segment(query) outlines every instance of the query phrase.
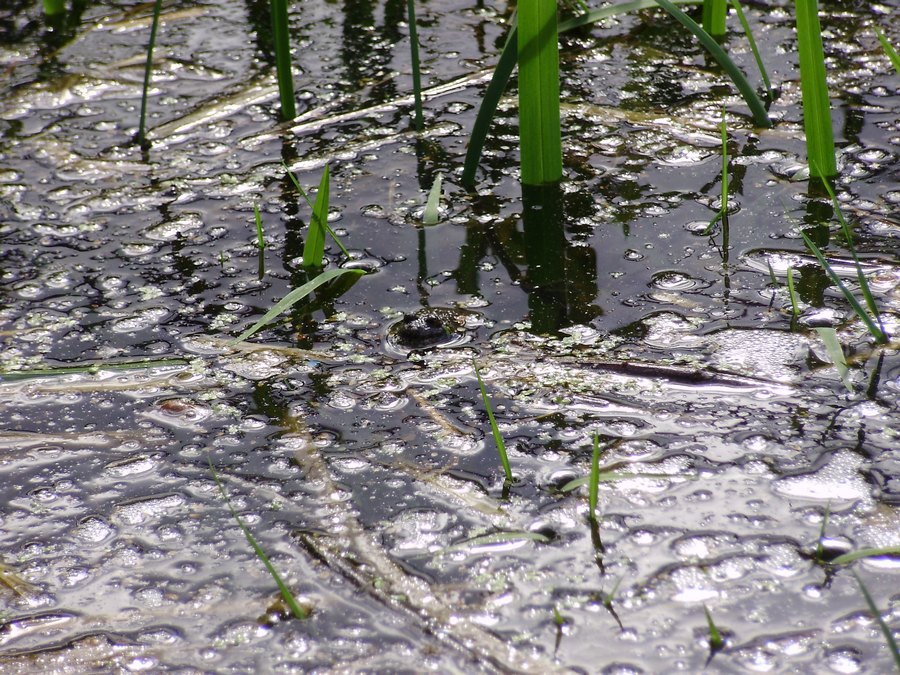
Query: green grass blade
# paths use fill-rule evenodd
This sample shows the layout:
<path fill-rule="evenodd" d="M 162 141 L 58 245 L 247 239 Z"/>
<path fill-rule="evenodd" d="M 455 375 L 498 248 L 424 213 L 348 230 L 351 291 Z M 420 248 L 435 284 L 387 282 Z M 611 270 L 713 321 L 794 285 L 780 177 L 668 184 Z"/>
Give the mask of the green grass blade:
<path fill-rule="evenodd" d="M 707 33 L 715 37 L 723 37 L 726 33 L 727 0 L 703 0 L 702 26 Z"/>
<path fill-rule="evenodd" d="M 154 5 L 150 36 L 148 45 L 142 89 L 141 107 L 139 118 L 139 127 L 136 139 L 138 143 L 141 147 L 147 147 L 146 134 L 146 122 L 147 100 L 152 72 L 153 54 L 158 29 L 162 0 L 156 0 Z"/>
<path fill-rule="evenodd" d="M 800 311 L 799 308 L 799 303 L 795 287 L 793 275 L 794 271 L 792 267 L 787 267 L 787 286 L 792 309 L 792 315 L 795 317 L 799 316 Z"/>
<path fill-rule="evenodd" d="M 282 161 L 282 164 L 288 177 L 311 209 L 315 208 L 307 193 L 302 187 L 294 174 L 289 169 Z M 326 221 L 322 225 L 340 249 L 346 258 L 350 258 L 350 254 L 334 231 L 330 227 Z"/>
<path fill-rule="evenodd" d="M 596 519 L 596 512 L 598 501 L 600 469 L 599 471 L 600 448 L 599 438 L 595 433 L 593 441 L 593 447 L 590 472 L 589 493 L 589 517 L 592 521 Z"/>
<path fill-rule="evenodd" d="M 264 250 L 266 246 L 264 238 L 262 221 L 259 209 L 255 202 L 253 206 L 254 210 L 257 238 L 257 246 L 260 251 Z"/>
<path fill-rule="evenodd" d="M 795 0 L 795 8 L 802 94 L 804 126 L 806 137 L 810 175 L 822 179 L 830 179 L 837 175 L 837 170 L 830 109 L 820 25 L 818 17 L 818 5 L 816 0 Z"/>
<path fill-rule="evenodd" d="M 500 100 L 517 63 L 518 55 L 518 33 L 517 18 L 514 16 L 511 22 L 510 30 L 491 79 L 483 96 L 470 137 L 465 159 L 461 183 L 468 188 L 474 185 L 475 176 L 489 128 Z M 655 0 L 633 0 L 629 2 L 619 3 L 595 10 L 558 23 L 558 32 L 562 33 L 621 14 L 657 7 Z M 675 0 L 675 4 L 697 4 L 702 0 Z"/>
<path fill-rule="evenodd" d="M 488 546 L 496 544 L 519 542 L 520 541 L 532 541 L 538 543 L 548 543 L 551 541 L 549 537 L 538 532 L 524 531 L 512 531 L 508 532 L 500 532 L 474 537 L 459 544 L 450 546 L 441 550 L 443 552 L 463 551 L 478 546 Z"/>
<path fill-rule="evenodd" d="M 754 37 L 739 0 L 730 0 L 732 6 L 735 10 L 746 36 L 758 68 L 760 75 L 765 87 L 767 98 L 770 102 L 774 100 L 774 94 L 768 74 L 763 62 Z"/>
<path fill-rule="evenodd" d="M 858 560 L 868 558 L 886 556 L 900 556 L 900 546 L 890 546 L 886 547 L 860 549 L 836 557 L 829 562 L 833 565 L 842 565 L 849 564 Z"/>
<path fill-rule="evenodd" d="M 65 0 L 43 0 L 43 10 L 46 17 L 54 16 L 63 13 L 65 10 Z"/>
<path fill-rule="evenodd" d="M 824 548 L 824 540 L 830 514 L 830 502 L 828 502 L 824 511 L 815 553 L 815 558 L 817 562 L 822 563 L 824 560 L 825 549 Z"/>
<path fill-rule="evenodd" d="M 439 210 L 442 184 L 442 175 L 439 171 L 436 176 L 427 200 L 422 219 L 423 224 L 428 225 L 436 225 L 440 220 L 440 214 Z"/>
<path fill-rule="evenodd" d="M 556 182 L 562 177 L 562 160 L 559 97 L 559 67 L 557 13 L 556 0 L 529 0 L 518 5 L 519 126 L 522 184 L 538 185 Z"/>
<path fill-rule="evenodd" d="M 848 377 L 849 369 L 843 350 L 837 336 L 835 329 L 830 327 L 817 327 L 815 329 L 823 343 L 830 358 L 847 390 L 852 393 L 853 391 L 852 385 Z"/>
<path fill-rule="evenodd" d="M 859 585 L 868 607 L 873 616 L 879 625 L 881 631 L 887 643 L 898 671 L 900 671 L 900 650 L 891 630 L 883 618 L 868 590 L 861 579 L 854 571 L 853 573 Z"/>
<path fill-rule="evenodd" d="M 806 244 L 814 254 L 827 274 L 836 285 L 850 305 L 854 312 L 864 323 L 867 329 L 877 342 L 884 344 L 888 342 L 886 335 L 875 325 L 869 316 L 859 303 L 855 297 L 839 278 L 814 242 L 804 233 L 804 232 L 800 232 Z"/>
<path fill-rule="evenodd" d="M 864 299 L 871 314 L 877 322 L 882 332 L 884 332 L 884 327 L 879 310 L 864 273 L 859 259 L 856 252 L 851 229 L 845 218 L 835 193 L 828 181 L 824 181 L 823 184 L 830 197 L 836 215 L 840 223 L 843 235 L 856 266 L 857 276 Z"/>
<path fill-rule="evenodd" d="M 221 494 L 233 517 L 239 526 L 248 542 L 275 582 L 284 601 L 296 618 L 303 620 L 309 617 L 310 612 L 299 604 L 272 564 L 263 550 L 256 541 L 252 534 L 240 518 L 230 501 L 224 486 L 219 477 L 212 463 L 212 458 L 208 458 L 211 472 Z"/>
<path fill-rule="evenodd" d="M 417 32 L 417 25 L 414 0 L 407 0 L 407 8 L 410 43 L 410 53 L 411 59 L 415 106 L 415 124 L 417 131 L 423 131 L 424 125 L 422 106 L 422 91 L 420 67 L 419 54 L 419 44 Z"/>
<path fill-rule="evenodd" d="M 329 183 L 329 166 L 325 165 L 313 207 L 313 211 L 303 251 L 303 266 L 309 268 L 323 266 L 325 236 L 325 231 L 324 227 L 327 222 L 328 213 L 330 184 Z"/>
<path fill-rule="evenodd" d="M 492 432 L 504 472 L 505 476 L 505 482 L 510 485 L 514 480 L 505 446 L 505 444 L 495 419 L 489 399 L 477 366 L 473 360 L 473 365 L 480 390 L 489 420 Z"/>
<path fill-rule="evenodd" d="M 722 174 L 720 198 L 720 208 L 703 232 L 704 235 L 709 233 L 717 222 L 727 216 L 729 188 L 728 171 L 729 161 L 727 143 L 728 140 L 726 114 L 723 107 L 722 114 L 722 119 L 720 123 L 720 132 L 722 163 Z"/>
<path fill-rule="evenodd" d="M 709 634 L 709 644 L 711 652 L 716 652 L 722 649 L 725 644 L 725 642 L 713 619 L 708 607 L 704 604 L 704 610 L 707 621 Z"/>
<path fill-rule="evenodd" d="M 270 8 L 272 23 L 276 63 L 276 74 L 279 91 L 281 107 L 281 115 L 283 120 L 290 120 L 296 117 L 290 49 L 287 4 L 287 0 L 270 0 Z"/>
<path fill-rule="evenodd" d="M 714 39 L 686 14 L 675 6 L 670 0 L 655 0 L 659 5 L 696 36 L 702 45 L 725 71 L 735 85 L 749 107 L 752 113 L 755 123 L 761 127 L 770 127 L 771 123 L 762 101 L 741 71 Z"/>
<path fill-rule="evenodd" d="M 900 56 L 878 27 L 873 27 L 876 34 L 895 71 L 900 75 Z"/>
<path fill-rule="evenodd" d="M 312 280 L 291 291 L 259 320 L 233 340 L 229 341 L 230 346 L 249 338 L 266 325 L 318 288 L 338 277 L 349 274 L 359 276 L 364 274 L 364 270 L 352 269 L 333 269 L 324 272 Z"/>

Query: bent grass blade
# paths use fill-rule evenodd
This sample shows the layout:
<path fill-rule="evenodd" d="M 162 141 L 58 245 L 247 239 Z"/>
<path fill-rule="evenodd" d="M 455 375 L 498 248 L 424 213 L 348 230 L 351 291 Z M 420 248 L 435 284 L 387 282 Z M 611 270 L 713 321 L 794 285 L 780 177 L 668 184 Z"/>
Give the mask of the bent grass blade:
<path fill-rule="evenodd" d="M 327 221 L 329 202 L 329 166 L 325 165 L 313 206 L 313 211 L 303 251 L 303 266 L 307 268 L 321 267 L 323 265 L 325 238 L 325 230 L 324 225 Z"/>
<path fill-rule="evenodd" d="M 260 319 L 237 337 L 229 341 L 228 345 L 232 346 L 249 338 L 266 325 L 321 286 L 343 275 L 349 275 L 362 276 L 366 272 L 356 269 L 333 269 L 324 272 L 315 278 L 290 292 Z"/>
<path fill-rule="evenodd" d="M 505 484 L 512 484 L 514 480 L 506 450 L 505 444 L 494 416 L 490 402 L 477 365 L 473 360 L 473 365 L 480 390 L 489 420 L 493 436 L 505 475 Z"/>
<path fill-rule="evenodd" d="M 881 30 L 876 27 L 875 26 L 874 31 L 879 40 L 895 71 L 900 75 L 900 56 L 884 35 Z"/>
<path fill-rule="evenodd" d="M 210 470 L 217 486 L 231 514 L 240 528 L 248 542 L 275 582 L 283 599 L 295 617 L 302 620 L 307 619 L 310 615 L 309 609 L 302 607 L 282 579 L 259 544 L 258 544 L 250 531 L 240 518 L 229 499 L 224 486 L 212 463 L 212 459 L 208 457 Z"/>
<path fill-rule="evenodd" d="M 315 208 L 307 193 L 302 187 L 294 174 L 290 170 L 284 162 L 281 163 L 288 177 L 311 209 Z M 340 249 L 346 258 L 350 258 L 350 254 L 334 231 L 328 226 L 326 218 L 326 222 L 321 223 L 322 225 Z"/>

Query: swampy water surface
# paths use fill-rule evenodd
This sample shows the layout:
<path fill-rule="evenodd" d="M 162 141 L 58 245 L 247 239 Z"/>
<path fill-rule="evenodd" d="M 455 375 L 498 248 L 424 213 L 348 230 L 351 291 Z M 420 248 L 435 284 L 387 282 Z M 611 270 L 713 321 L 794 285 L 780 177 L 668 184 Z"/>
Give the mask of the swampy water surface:
<path fill-rule="evenodd" d="M 150 148 L 133 145 L 151 8 L 146 3 L 77 1 L 61 18 L 45 21 L 39 2 L 18 0 L 0 8 L 0 368 L 0 670 L 5 673 L 164 672 L 889 672 L 894 660 L 853 574 L 864 582 L 888 626 L 900 628 L 900 557 L 885 555 L 830 565 L 841 553 L 900 545 L 900 366 L 895 345 L 878 348 L 802 242 L 801 230 L 817 238 L 838 274 L 857 292 L 856 272 L 827 198 L 806 180 L 792 3 L 748 4 L 746 11 L 778 91 L 771 130 L 755 129 L 743 102 L 701 50 L 657 10 L 626 16 L 561 38 L 565 178 L 558 190 L 522 190 L 518 182 L 515 83 L 502 102 L 472 191 L 459 183 L 468 136 L 513 10 L 504 2 L 425 1 L 417 9 L 426 92 L 424 132 L 413 130 L 406 3 L 306 1 L 290 8 L 299 118 L 279 123 L 267 5 L 262 0 L 164 3 L 149 103 Z M 896 3 L 829 2 L 822 15 L 841 171 L 835 186 L 889 334 L 897 332 L 900 222 L 900 84 L 871 29 L 900 43 Z M 228 342 L 309 276 L 300 259 L 311 211 L 285 174 L 284 164 L 313 192 L 327 163 L 331 173 L 329 222 L 351 255 L 329 243 L 326 266 L 367 270 L 352 288 L 321 293 L 244 342 Z M 214 483 L 214 465 L 235 508 L 310 616 L 292 619 Z M 706 230 L 720 199 L 721 152 L 717 122 L 727 110 L 731 188 L 728 225 Z M 596 526 L 589 523 L 587 488 L 561 489 L 588 473 L 594 437 L 604 446 Z M 507 487 L 474 373 L 478 363 L 516 476 Z M 834 326 L 851 364 L 845 385 L 815 330 Z M 731 16 L 724 45 L 755 82 L 756 72 L 740 26 Z M 439 225 L 421 225 L 422 206 L 438 172 L 445 178 Z M 801 316 L 792 320 L 787 268 L 794 269 Z M 257 251 L 253 205 L 260 205 L 266 249 Z M 726 641 L 711 654 L 706 610 Z"/>

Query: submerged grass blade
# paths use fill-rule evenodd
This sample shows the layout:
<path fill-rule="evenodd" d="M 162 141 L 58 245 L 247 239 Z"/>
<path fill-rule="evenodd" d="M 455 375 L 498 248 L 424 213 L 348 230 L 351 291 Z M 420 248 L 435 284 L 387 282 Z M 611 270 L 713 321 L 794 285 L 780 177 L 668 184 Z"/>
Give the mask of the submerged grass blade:
<path fill-rule="evenodd" d="M 473 361 L 473 365 L 480 390 L 489 420 L 492 432 L 504 472 L 505 476 L 505 482 L 510 485 L 514 480 L 504 442 L 493 413 L 492 408 L 477 365 Z"/>
<path fill-rule="evenodd" d="M 562 177 L 562 160 L 559 97 L 559 71 L 557 9 L 556 0 L 530 0 L 518 5 L 519 124 L 522 184 L 538 185 L 556 182 Z"/>
<path fill-rule="evenodd" d="M 686 14 L 675 6 L 670 0 L 656 0 L 656 2 L 686 28 L 695 35 L 703 46 L 725 71 L 737 88 L 752 112 L 755 123 L 761 127 L 771 127 L 771 123 L 764 105 L 762 101 L 741 71 L 714 39 Z"/>
<path fill-rule="evenodd" d="M 325 165 L 313 207 L 313 211 L 303 251 L 303 266 L 307 268 L 319 267 L 323 265 L 325 237 L 325 226 L 327 222 L 329 203 L 329 166 Z"/>
<path fill-rule="evenodd" d="M 818 17 L 818 4 L 816 0 L 795 0 L 795 9 L 802 95 L 804 127 L 806 136 L 808 158 L 811 176 L 825 180 L 835 177 L 837 173 L 830 106 L 827 84 L 820 24 Z"/>
<path fill-rule="evenodd" d="M 827 274 L 839 289 L 855 313 L 863 322 L 870 333 L 879 343 L 886 344 L 888 341 L 887 337 L 873 321 L 854 296 L 834 271 L 816 244 L 804 232 L 800 232 L 806 244 L 814 254 Z"/>
<path fill-rule="evenodd" d="M 315 278 L 290 292 L 260 319 L 237 337 L 228 342 L 230 347 L 249 338 L 270 322 L 289 309 L 295 304 L 307 296 L 319 287 L 343 275 L 353 275 L 360 276 L 364 274 L 364 270 L 354 269 L 333 269 L 324 272 Z"/>
<path fill-rule="evenodd" d="M 288 19 L 287 0 L 270 0 L 270 8 L 272 23 L 276 63 L 276 74 L 279 91 L 281 107 L 281 115 L 283 120 L 292 120 L 296 115 L 290 49 Z"/>
<path fill-rule="evenodd" d="M 407 8 L 410 43 L 410 51 L 414 92 L 415 126 L 418 131 L 423 131 L 424 125 L 422 106 L 422 91 L 420 67 L 419 52 L 419 44 L 417 32 L 417 25 L 414 0 L 407 0 Z"/>
<path fill-rule="evenodd" d="M 284 601 L 296 618 L 303 620 L 309 617 L 310 611 L 299 604 L 294 596 L 253 536 L 241 519 L 231 503 L 224 486 L 209 457 L 209 466 L 217 486 L 231 514 L 242 531 L 246 539 L 275 582 Z"/>
<path fill-rule="evenodd" d="M 139 120 L 139 127 L 136 139 L 138 143 L 141 147 L 146 147 L 147 143 L 146 138 L 146 122 L 147 100 L 152 71 L 153 57 L 153 53 L 158 29 L 162 0 L 156 0 L 154 5 L 150 36 L 147 51 L 147 56 L 143 81 L 142 90 L 141 106 Z"/>
<path fill-rule="evenodd" d="M 887 556 L 900 556 L 900 546 L 886 546 L 888 547 L 859 549 L 836 557 L 829 562 L 833 565 L 842 565 L 849 564 L 858 560 L 867 558 Z"/>
<path fill-rule="evenodd" d="M 891 652 L 893 659 L 899 673 L 900 671 L 900 650 L 894 637 L 891 629 L 884 620 L 873 599 L 867 588 L 860 577 L 859 577 L 854 570 L 853 574 L 859 585 L 867 605 L 870 611 L 877 622 Z"/>
<path fill-rule="evenodd" d="M 774 94 L 768 74 L 763 62 L 754 37 L 739 0 L 730 0 L 732 6 L 735 10 L 746 36 L 758 68 L 760 75 L 765 87 L 767 98 L 770 102 L 774 100 Z"/>
<path fill-rule="evenodd" d="M 879 28 L 875 27 L 874 30 L 895 71 L 900 75 L 900 56 L 898 53 L 887 39 Z"/>
<path fill-rule="evenodd" d="M 442 184 L 442 175 L 439 171 L 436 176 L 427 200 L 422 219 L 423 224 L 428 225 L 434 225 L 438 223 L 440 219 L 440 214 L 439 210 Z"/>

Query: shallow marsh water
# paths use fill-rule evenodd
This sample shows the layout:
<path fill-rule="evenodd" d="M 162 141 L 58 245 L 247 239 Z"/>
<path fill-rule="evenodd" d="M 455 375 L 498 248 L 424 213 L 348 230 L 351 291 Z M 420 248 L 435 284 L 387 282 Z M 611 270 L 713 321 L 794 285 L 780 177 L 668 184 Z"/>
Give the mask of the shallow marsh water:
<path fill-rule="evenodd" d="M 558 194 L 522 193 L 517 184 L 515 99 L 503 101 L 473 194 L 457 186 L 467 137 L 511 10 L 504 4 L 432 2 L 418 8 L 427 84 L 426 132 L 411 131 L 404 2 L 304 3 L 293 9 L 300 119 L 279 124 L 263 2 L 198 3 L 168 12 L 159 36 L 147 154 L 128 143 L 136 128 L 148 8 L 92 3 L 49 35 L 36 3 L 2 10 L 0 308 L 3 371 L 83 365 L 82 371 L 0 381 L 0 571 L 28 585 L 0 589 L 0 663 L 4 672 L 180 671 L 185 672 L 343 671 L 826 672 L 887 672 L 892 660 L 847 566 L 827 570 L 812 559 L 827 510 L 826 554 L 900 544 L 900 453 L 897 440 L 900 367 L 895 350 L 878 351 L 803 248 L 799 229 L 835 230 L 828 204 L 795 177 L 804 155 L 789 3 L 748 12 L 781 95 L 772 107 L 773 131 L 752 130 L 744 107 L 699 51 L 656 12 L 629 17 L 562 39 L 566 179 Z M 897 44 L 896 6 L 839 4 L 823 16 L 841 151 L 840 193 L 890 333 L 897 334 L 900 87 L 870 30 L 875 23 Z M 331 223 L 354 257 L 348 264 L 329 248 L 330 262 L 372 270 L 341 298 L 326 298 L 236 347 L 226 341 L 306 278 L 299 264 L 308 212 L 283 174 L 282 161 L 313 187 L 326 161 L 332 172 Z M 457 318 L 453 339 L 438 349 L 407 349 L 391 337 L 392 322 L 423 307 L 450 308 Z M 209 472 L 213 461 L 235 505 L 312 617 L 288 620 L 273 583 L 233 522 Z M 599 529 L 588 527 L 586 493 L 559 489 L 587 472 L 593 433 L 615 443 L 601 460 L 609 470 L 646 475 L 601 484 Z M 733 189 L 728 250 L 720 231 L 703 235 L 719 194 L 718 120 L 722 103 L 728 107 Z M 895 631 L 900 621 L 897 557 L 853 563 Z M 506 492 L 471 363 L 480 364 L 518 481 Z M 833 321 L 854 362 L 848 394 L 810 326 Z M 426 193 L 439 170 L 446 177 L 443 222 L 424 230 L 417 224 Z M 804 316 L 792 332 L 785 281 L 788 265 L 798 269 Z M 261 204 L 268 247 L 260 279 L 251 206 Z M 726 635 L 728 646 L 710 659 L 704 604 Z M 827 254 L 851 282 L 850 256 L 833 236 Z M 731 29 L 728 48 L 752 72 L 740 31 Z"/>

